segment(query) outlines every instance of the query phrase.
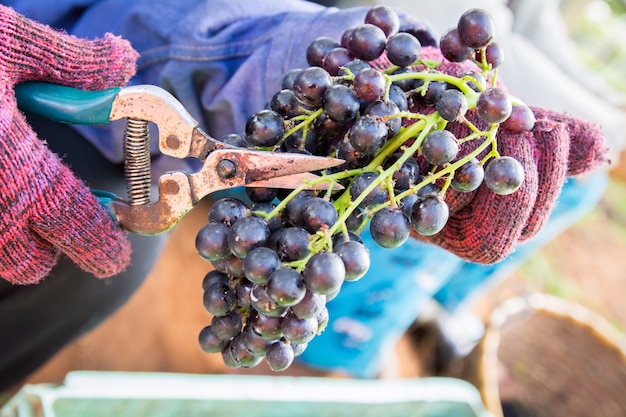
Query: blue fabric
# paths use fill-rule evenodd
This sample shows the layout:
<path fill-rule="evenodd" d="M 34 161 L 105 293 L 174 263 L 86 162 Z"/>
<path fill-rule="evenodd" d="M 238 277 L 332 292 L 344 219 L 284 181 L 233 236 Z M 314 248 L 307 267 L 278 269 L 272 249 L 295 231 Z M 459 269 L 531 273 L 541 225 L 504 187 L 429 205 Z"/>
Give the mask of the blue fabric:
<path fill-rule="evenodd" d="M 339 39 L 345 29 L 363 21 L 366 8 L 339 10 L 297 0 L 203 0 L 136 0 L 56 0 L 53 6 L 39 0 L 1 1 L 29 17 L 79 36 L 91 38 L 111 32 L 129 39 L 140 55 L 137 75 L 131 83 L 159 85 L 174 94 L 206 131 L 216 137 L 229 133 L 242 133 L 248 116 L 263 107 L 272 94 L 278 90 L 282 76 L 290 69 L 307 66 L 305 55 L 307 45 L 321 34 Z M 519 247 L 512 257 L 494 266 L 484 266 L 467 263 L 439 248 L 411 240 L 396 250 L 383 249 L 375 244 L 367 232 L 362 235 L 371 253 L 372 265 L 367 275 L 356 283 L 346 283 L 337 298 L 329 303 L 331 319 L 327 330 L 313 341 L 299 360 L 310 365 L 327 369 L 338 369 L 360 377 L 373 377 L 380 371 L 381 359 L 418 315 L 424 300 L 433 297 L 448 309 L 453 310 L 481 288 L 493 282 L 518 265 L 540 246 L 575 221 L 595 204 L 601 194 L 606 176 L 601 175 L 589 183 L 569 182 L 565 187 L 561 200 L 548 225 L 536 239 Z M 101 126 L 77 127 L 109 160 L 121 162 L 123 122 Z M 162 157 L 157 163 L 165 170 L 179 168 L 180 161 Z"/>

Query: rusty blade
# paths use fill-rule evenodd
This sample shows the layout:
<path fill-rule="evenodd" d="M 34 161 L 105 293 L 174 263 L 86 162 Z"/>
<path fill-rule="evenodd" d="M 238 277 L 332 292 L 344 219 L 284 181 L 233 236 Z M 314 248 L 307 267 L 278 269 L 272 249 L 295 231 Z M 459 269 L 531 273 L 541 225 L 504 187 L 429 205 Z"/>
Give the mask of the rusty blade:
<path fill-rule="evenodd" d="M 285 176 L 272 178 L 267 180 L 262 180 L 256 181 L 246 184 L 246 187 L 290 189 L 295 189 L 304 186 L 308 190 L 325 190 L 329 189 L 331 185 L 329 181 L 322 181 L 311 184 L 312 182 L 320 179 L 320 177 L 311 173 L 302 173 L 300 174 L 296 174 Z M 343 190 L 345 187 L 338 183 L 334 183 L 332 186 L 334 190 Z"/>

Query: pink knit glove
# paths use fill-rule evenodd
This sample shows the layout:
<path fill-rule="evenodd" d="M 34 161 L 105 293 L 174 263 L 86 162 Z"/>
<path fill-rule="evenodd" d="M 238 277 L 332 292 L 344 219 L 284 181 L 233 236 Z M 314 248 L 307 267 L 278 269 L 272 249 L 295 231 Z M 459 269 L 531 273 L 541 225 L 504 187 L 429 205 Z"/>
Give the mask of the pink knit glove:
<path fill-rule="evenodd" d="M 22 114 L 17 110 L 13 87 L 17 83 L 32 80 L 45 81 L 85 89 L 101 89 L 125 84 L 134 73 L 137 55 L 128 42 L 109 34 L 102 39 L 91 41 L 78 39 L 27 19 L 6 7 L 0 5 L 0 277 L 17 284 L 32 284 L 41 281 L 49 272 L 62 252 L 82 268 L 98 277 L 107 277 L 121 272 L 129 264 L 131 248 L 124 232 L 118 228 L 107 212 L 89 190 L 34 133 Z"/>

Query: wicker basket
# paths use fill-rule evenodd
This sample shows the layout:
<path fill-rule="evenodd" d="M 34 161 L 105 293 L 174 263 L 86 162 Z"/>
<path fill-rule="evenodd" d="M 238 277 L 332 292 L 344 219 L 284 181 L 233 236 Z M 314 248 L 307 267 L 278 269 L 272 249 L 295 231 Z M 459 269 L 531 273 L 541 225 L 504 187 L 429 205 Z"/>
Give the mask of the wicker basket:
<path fill-rule="evenodd" d="M 460 377 L 472 383 L 478 388 L 489 411 L 498 417 L 520 416 L 553 417 L 626 417 L 626 352 L 624 336 L 600 316 L 579 305 L 546 295 L 538 294 L 530 296 L 511 299 L 500 306 L 492 313 L 483 339 L 470 355 L 451 372 L 453 376 Z"/>

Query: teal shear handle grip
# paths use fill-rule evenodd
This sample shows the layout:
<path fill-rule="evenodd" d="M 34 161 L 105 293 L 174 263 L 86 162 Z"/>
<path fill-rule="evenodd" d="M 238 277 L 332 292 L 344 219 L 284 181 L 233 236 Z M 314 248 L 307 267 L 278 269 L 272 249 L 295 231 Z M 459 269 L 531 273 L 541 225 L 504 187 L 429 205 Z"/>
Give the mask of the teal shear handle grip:
<path fill-rule="evenodd" d="M 117 87 L 104 90 L 89 91 L 53 84 L 41 82 L 25 82 L 15 86 L 15 93 L 18 105 L 21 110 L 42 116 L 55 121 L 76 124 L 108 124 L 113 103 L 122 87 Z"/>

